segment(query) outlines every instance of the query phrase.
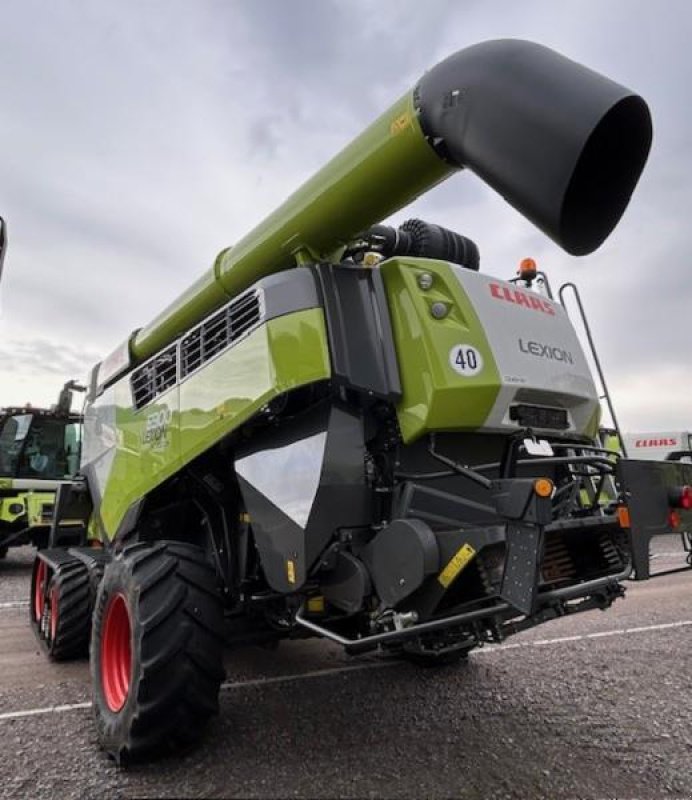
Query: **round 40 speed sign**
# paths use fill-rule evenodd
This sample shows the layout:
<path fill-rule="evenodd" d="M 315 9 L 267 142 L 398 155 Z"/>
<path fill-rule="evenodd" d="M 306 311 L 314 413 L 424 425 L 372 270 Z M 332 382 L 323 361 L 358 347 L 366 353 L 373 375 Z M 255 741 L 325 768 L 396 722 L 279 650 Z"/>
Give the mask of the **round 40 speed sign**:
<path fill-rule="evenodd" d="M 481 354 L 476 348 L 471 345 L 465 344 L 457 344 L 450 349 L 449 356 L 449 361 L 450 365 L 455 372 L 464 377 L 472 377 L 480 373 L 483 367 L 483 360 Z"/>

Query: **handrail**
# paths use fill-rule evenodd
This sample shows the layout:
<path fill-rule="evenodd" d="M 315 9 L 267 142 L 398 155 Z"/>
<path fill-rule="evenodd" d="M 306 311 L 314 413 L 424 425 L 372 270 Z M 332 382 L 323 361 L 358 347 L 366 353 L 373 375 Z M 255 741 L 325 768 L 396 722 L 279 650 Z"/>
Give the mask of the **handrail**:
<path fill-rule="evenodd" d="M 605 399 L 617 435 L 620 448 L 623 456 L 627 457 L 627 451 L 609 391 L 597 352 L 591 331 L 581 299 L 579 291 L 577 287 L 574 283 L 569 282 L 562 285 L 558 292 L 558 297 L 561 304 L 569 316 L 564 296 L 567 289 L 571 289 L 579 311 L 581 319 L 590 349 L 603 391 L 598 399 Z"/>

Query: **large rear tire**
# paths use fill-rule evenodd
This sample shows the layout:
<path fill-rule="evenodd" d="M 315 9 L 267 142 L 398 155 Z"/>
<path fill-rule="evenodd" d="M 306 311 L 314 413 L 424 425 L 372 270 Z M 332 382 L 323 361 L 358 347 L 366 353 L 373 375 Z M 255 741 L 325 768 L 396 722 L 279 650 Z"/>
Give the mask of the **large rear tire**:
<path fill-rule="evenodd" d="M 223 676 L 223 609 L 214 571 L 201 549 L 187 544 L 172 542 L 139 543 L 127 548 L 107 565 L 97 598 L 93 620 L 90 663 L 98 739 L 103 749 L 120 763 L 191 745 L 199 739 L 209 718 L 218 711 L 218 693 Z"/>

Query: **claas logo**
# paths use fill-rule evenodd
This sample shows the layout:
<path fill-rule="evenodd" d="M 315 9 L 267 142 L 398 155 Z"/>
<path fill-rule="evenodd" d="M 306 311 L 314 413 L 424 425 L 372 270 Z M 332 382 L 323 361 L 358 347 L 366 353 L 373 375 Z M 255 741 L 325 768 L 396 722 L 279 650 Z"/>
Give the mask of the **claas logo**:
<path fill-rule="evenodd" d="M 491 295 L 495 298 L 520 306 L 544 313 L 553 316 L 555 315 L 555 310 L 552 303 L 546 299 L 531 293 L 525 292 L 519 289 L 496 283 L 490 283 L 489 286 Z"/>

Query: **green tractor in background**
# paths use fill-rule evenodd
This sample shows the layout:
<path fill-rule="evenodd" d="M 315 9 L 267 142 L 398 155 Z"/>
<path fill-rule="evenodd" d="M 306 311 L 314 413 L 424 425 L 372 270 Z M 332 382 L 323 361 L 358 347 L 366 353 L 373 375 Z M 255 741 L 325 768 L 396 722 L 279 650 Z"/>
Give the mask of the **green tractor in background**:
<path fill-rule="evenodd" d="M 0 558 L 4 558 L 11 546 L 30 544 L 40 548 L 46 546 L 54 509 L 56 491 L 60 485 L 71 481 L 78 473 L 81 449 L 82 415 L 71 411 L 73 392 L 85 390 L 75 382 L 70 380 L 61 390 L 57 404 L 48 409 L 25 406 L 0 409 Z"/>

